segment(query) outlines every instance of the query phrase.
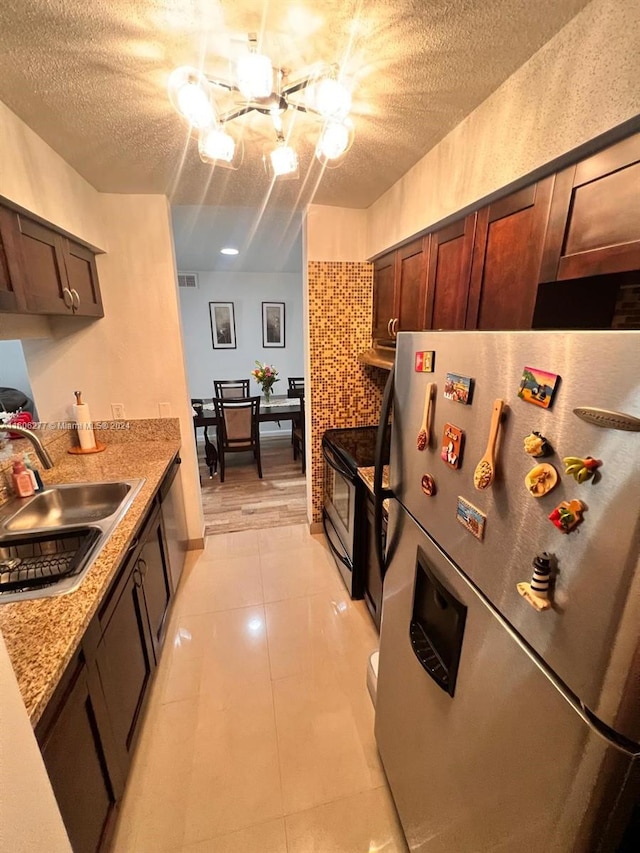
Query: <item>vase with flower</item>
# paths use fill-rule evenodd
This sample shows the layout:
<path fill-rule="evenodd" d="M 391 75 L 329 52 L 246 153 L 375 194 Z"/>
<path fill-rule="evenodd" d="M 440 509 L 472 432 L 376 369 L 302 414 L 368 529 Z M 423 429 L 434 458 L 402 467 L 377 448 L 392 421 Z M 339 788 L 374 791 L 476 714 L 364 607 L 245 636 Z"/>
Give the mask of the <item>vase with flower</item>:
<path fill-rule="evenodd" d="M 270 399 L 273 392 L 273 386 L 278 380 L 278 370 L 272 365 L 255 361 L 256 367 L 250 373 L 261 387 L 266 404 L 270 403 Z"/>

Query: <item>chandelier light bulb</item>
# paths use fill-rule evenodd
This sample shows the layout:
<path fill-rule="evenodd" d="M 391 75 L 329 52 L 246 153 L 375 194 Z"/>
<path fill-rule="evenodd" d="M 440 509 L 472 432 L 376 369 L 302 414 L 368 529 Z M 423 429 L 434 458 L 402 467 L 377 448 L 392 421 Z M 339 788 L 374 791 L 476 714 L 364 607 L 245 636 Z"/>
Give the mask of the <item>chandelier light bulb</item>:
<path fill-rule="evenodd" d="M 202 129 L 211 125 L 215 119 L 214 109 L 210 99 L 207 79 L 196 68 L 182 67 L 175 70 L 169 77 L 168 86 L 170 99 L 175 109 L 196 129 Z"/>
<path fill-rule="evenodd" d="M 266 55 L 255 53 L 247 53 L 238 59 L 237 68 L 237 81 L 240 92 L 249 100 L 268 97 L 272 93 L 273 81 L 273 71 L 271 61 Z"/>
<path fill-rule="evenodd" d="M 287 145 L 280 145 L 270 153 L 271 166 L 275 177 L 283 176 L 294 173 L 298 170 L 298 158 L 297 154 L 293 148 Z"/>
<path fill-rule="evenodd" d="M 340 157 L 348 148 L 350 135 L 349 129 L 345 124 L 336 122 L 329 122 L 324 128 L 317 145 L 317 156 L 331 160 Z"/>
<path fill-rule="evenodd" d="M 325 118 L 342 120 L 347 116 L 351 107 L 351 95 L 347 88 L 335 79 L 330 77 L 326 77 L 319 80 L 314 88 L 313 99 L 313 108 Z"/>
<path fill-rule="evenodd" d="M 200 156 L 203 161 L 207 163 L 213 163 L 216 161 L 222 161 L 227 163 L 231 163 L 233 159 L 235 150 L 235 141 L 232 136 L 217 126 L 201 131 L 198 145 Z"/>

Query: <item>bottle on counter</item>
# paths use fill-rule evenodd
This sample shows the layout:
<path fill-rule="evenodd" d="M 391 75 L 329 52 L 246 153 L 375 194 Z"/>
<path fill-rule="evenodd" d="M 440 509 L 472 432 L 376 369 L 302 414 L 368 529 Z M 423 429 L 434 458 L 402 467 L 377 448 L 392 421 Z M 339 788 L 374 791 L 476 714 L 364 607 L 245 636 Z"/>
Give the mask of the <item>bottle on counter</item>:
<path fill-rule="evenodd" d="M 25 452 L 23 455 L 23 460 L 25 467 L 31 478 L 35 494 L 43 490 L 44 486 L 39 472 L 35 466 L 31 461 L 29 453 Z"/>
<path fill-rule="evenodd" d="M 23 462 L 19 460 L 13 463 L 12 477 L 15 494 L 19 497 L 27 497 L 33 495 L 35 492 L 33 485 L 32 479 Z"/>

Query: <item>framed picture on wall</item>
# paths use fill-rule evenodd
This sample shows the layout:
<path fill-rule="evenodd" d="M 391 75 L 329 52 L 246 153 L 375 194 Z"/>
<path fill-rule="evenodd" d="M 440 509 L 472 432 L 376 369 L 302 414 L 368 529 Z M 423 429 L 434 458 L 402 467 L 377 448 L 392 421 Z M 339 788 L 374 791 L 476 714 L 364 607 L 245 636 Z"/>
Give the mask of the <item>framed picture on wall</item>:
<path fill-rule="evenodd" d="M 263 347 L 285 347 L 285 302 L 262 302 L 262 309 L 263 333 Z"/>
<path fill-rule="evenodd" d="M 234 306 L 234 302 L 210 302 L 209 305 L 213 349 L 236 349 L 236 334 L 235 329 Z"/>

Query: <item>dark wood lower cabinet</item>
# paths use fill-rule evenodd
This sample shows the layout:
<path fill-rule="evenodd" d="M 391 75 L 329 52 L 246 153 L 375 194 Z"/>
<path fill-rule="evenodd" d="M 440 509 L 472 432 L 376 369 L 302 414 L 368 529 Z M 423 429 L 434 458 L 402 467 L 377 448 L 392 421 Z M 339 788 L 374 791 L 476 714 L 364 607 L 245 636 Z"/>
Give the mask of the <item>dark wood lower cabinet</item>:
<path fill-rule="evenodd" d="M 114 814 L 116 796 L 107 767 L 107 761 L 97 721 L 99 714 L 96 708 L 96 701 L 89 688 L 86 663 L 81 654 L 77 654 L 36 729 L 36 736 L 39 741 L 44 761 L 74 853 L 94 853 L 107 837 Z"/>
<path fill-rule="evenodd" d="M 36 734 L 63 819 L 75 853 L 91 853 L 107 847 L 114 821 L 115 806 L 122 794 L 165 632 L 166 616 L 173 592 L 160 504 L 156 496 L 152 508 L 82 640 L 80 647 L 36 728 Z"/>
<path fill-rule="evenodd" d="M 142 580 L 138 568 L 134 565 L 125 582 L 96 651 L 96 663 L 108 711 L 120 765 L 127 772 L 141 714 L 152 676 L 155 664 L 142 588 Z"/>
<path fill-rule="evenodd" d="M 148 617 L 150 634 L 154 652 L 158 659 L 163 639 L 166 622 L 166 616 L 172 593 L 168 562 L 166 540 L 164 533 L 162 517 L 159 512 L 152 523 L 139 557 L 138 566 L 142 576 L 144 595 Z"/>
<path fill-rule="evenodd" d="M 366 544 L 365 573 L 365 581 L 364 598 L 373 620 L 378 630 L 380 630 L 383 584 L 376 556 L 376 547 L 374 523 L 374 503 L 373 498 L 369 493 L 367 497 L 365 530 Z M 383 520 L 383 549 L 385 544 L 386 534 L 386 516 Z"/>

